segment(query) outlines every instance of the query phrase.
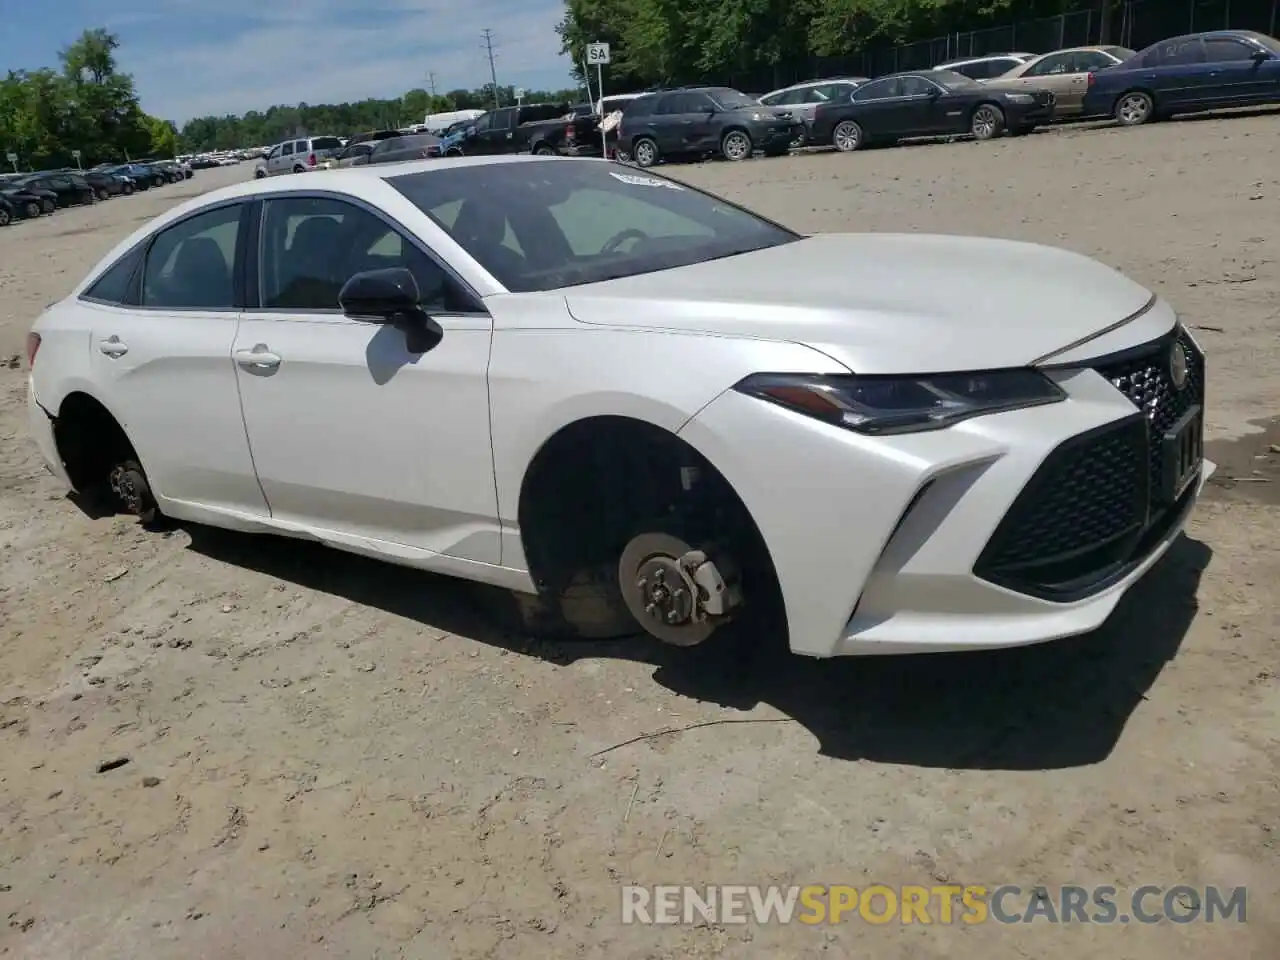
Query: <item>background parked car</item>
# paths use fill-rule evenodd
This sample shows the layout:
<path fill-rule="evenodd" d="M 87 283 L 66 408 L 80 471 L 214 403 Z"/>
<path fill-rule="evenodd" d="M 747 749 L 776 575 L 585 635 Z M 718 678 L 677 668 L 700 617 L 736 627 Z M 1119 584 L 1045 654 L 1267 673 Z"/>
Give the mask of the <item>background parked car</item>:
<path fill-rule="evenodd" d="M 93 189 L 98 200 L 105 200 L 113 196 L 118 196 L 125 192 L 126 180 L 99 170 L 93 170 L 82 172 L 66 170 L 68 174 L 75 173 L 87 182 L 89 186 Z M 128 192 L 132 192 L 131 186 Z"/>
<path fill-rule="evenodd" d="M 869 81 L 864 77 L 841 77 L 809 81 L 773 91 L 760 97 L 758 102 L 771 107 L 782 107 L 793 113 L 805 126 L 805 135 L 792 145 L 802 145 L 807 142 L 815 113 L 820 104 L 848 100 L 857 87 Z"/>
<path fill-rule="evenodd" d="M 0 226 L 7 226 L 14 220 L 21 219 L 23 215 L 16 205 L 4 196 L 0 194 Z"/>
<path fill-rule="evenodd" d="M 1086 114 L 1111 115 L 1122 125 L 1137 125 L 1174 115 L 1238 106 L 1280 103 L 1280 40 L 1252 31 L 1214 31 L 1171 38 L 1152 45 L 1122 63 L 1092 74 L 1083 102 Z"/>
<path fill-rule="evenodd" d="M 366 164 L 380 164 L 439 157 L 442 153 L 440 137 L 426 133 L 397 137 L 378 141 L 368 156 Z"/>
<path fill-rule="evenodd" d="M 848 102 L 819 106 L 812 129 L 813 140 L 832 144 L 845 153 L 876 143 L 895 143 L 904 138 L 963 134 L 968 133 L 981 140 L 992 139 L 1007 131 L 1019 135 L 1053 119 L 1053 93 L 1044 90 L 1010 91 L 995 89 L 957 73 L 936 70 L 917 73 L 902 73 L 879 78 L 860 87 Z"/>
<path fill-rule="evenodd" d="M 514 154 L 527 152 L 544 155 L 600 155 L 601 151 L 597 121 L 592 105 L 584 104 L 577 108 L 567 103 L 553 104 L 531 104 L 494 110 L 477 118 L 465 128 L 465 134 L 459 146 L 468 155 Z"/>
<path fill-rule="evenodd" d="M 1135 55 L 1134 51 L 1120 46 L 1090 46 L 1064 49 L 1038 56 L 987 82 L 989 88 L 1012 90 L 1047 89 L 1055 94 L 1055 116 L 1059 118 L 1082 115 L 1084 96 L 1088 88 L 1089 74 L 1121 63 Z"/>
<path fill-rule="evenodd" d="M 733 161 L 747 160 L 757 148 L 772 156 L 785 154 L 794 140 L 805 135 L 805 127 L 789 110 L 767 107 L 731 87 L 683 88 L 639 97 L 626 106 L 618 132 L 618 142 L 641 168 L 651 166 L 659 160 L 715 154 Z"/>
<path fill-rule="evenodd" d="M 57 206 L 57 195 L 52 191 L 43 189 L 33 184 L 19 184 L 20 177 L 13 177 L 0 181 L 0 194 L 22 211 L 24 217 L 29 219 L 53 212 Z"/>
<path fill-rule="evenodd" d="M 54 194 L 56 207 L 64 207 L 94 202 L 94 190 L 80 177 L 73 179 L 73 175 L 57 173 L 43 173 L 17 179 L 14 184 L 19 187 L 34 188 Z"/>
<path fill-rule="evenodd" d="M 344 146 L 342 140 L 335 136 L 314 136 L 295 139 L 276 144 L 254 170 L 255 178 L 308 171 L 321 167 L 324 161 L 340 152 Z"/>
<path fill-rule="evenodd" d="M 995 78 L 1036 57 L 1035 53 L 994 53 L 981 56 L 953 60 L 935 65 L 932 70 L 949 71 L 961 74 L 971 79 L 981 81 Z"/>

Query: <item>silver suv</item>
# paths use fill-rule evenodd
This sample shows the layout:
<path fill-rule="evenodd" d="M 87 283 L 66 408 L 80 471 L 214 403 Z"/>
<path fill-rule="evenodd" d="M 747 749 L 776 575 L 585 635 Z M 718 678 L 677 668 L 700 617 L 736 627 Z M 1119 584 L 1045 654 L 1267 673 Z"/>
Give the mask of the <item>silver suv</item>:
<path fill-rule="evenodd" d="M 254 172 L 255 179 L 282 174 L 297 173 L 322 168 L 326 160 L 343 149 L 343 140 L 333 136 L 317 136 L 286 141 L 275 145 L 257 165 Z"/>

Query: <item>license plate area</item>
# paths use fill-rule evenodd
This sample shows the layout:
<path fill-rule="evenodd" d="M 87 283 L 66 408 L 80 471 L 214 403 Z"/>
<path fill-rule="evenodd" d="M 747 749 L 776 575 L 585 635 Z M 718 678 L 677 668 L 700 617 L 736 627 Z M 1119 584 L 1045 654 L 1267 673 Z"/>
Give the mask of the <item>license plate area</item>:
<path fill-rule="evenodd" d="M 1166 503 L 1174 503 L 1200 474 L 1203 457 L 1203 432 L 1201 407 L 1197 405 L 1188 410 L 1161 438 L 1163 463 L 1161 499 Z"/>

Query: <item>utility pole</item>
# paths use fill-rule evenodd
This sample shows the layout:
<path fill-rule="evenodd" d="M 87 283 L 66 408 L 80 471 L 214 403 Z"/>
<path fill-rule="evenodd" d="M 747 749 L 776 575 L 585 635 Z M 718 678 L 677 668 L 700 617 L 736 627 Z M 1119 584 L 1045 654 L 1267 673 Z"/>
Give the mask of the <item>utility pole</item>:
<path fill-rule="evenodd" d="M 430 91 L 432 98 L 435 99 L 437 95 L 435 77 L 434 71 L 429 71 L 428 76 Z"/>
<path fill-rule="evenodd" d="M 492 30 L 486 27 L 482 32 L 482 36 L 484 40 L 484 48 L 486 49 L 491 73 L 492 87 L 495 109 L 501 106 L 499 97 L 498 86 L 496 77 L 495 56 L 493 46 L 493 42 Z"/>

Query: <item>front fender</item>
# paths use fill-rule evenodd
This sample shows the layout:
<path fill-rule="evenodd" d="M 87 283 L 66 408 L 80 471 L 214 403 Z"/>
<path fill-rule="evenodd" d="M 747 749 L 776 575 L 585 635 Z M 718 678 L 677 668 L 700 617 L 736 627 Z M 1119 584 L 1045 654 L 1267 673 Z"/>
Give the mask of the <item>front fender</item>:
<path fill-rule="evenodd" d="M 642 421 L 675 434 L 705 406 L 752 372 L 848 373 L 847 368 L 823 354 L 804 345 L 779 341 L 620 329 L 567 329 L 496 329 L 489 374 L 494 469 L 499 511 L 504 530 L 517 531 L 520 491 L 529 468 L 538 451 L 560 430 L 578 421 L 603 416 L 617 416 Z M 504 555 L 503 565 L 520 566 L 524 559 Z"/>

